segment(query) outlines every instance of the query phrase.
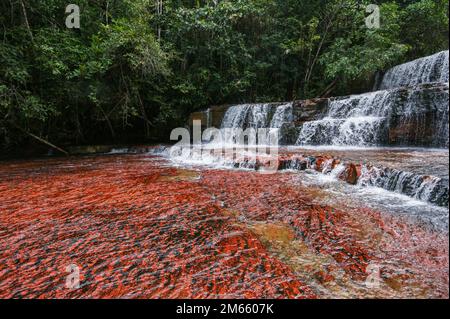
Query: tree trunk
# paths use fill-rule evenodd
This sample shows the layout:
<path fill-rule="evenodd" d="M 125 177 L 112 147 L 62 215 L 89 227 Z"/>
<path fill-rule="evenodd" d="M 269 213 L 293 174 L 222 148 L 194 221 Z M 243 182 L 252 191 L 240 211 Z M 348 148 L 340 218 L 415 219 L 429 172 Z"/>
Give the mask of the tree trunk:
<path fill-rule="evenodd" d="M 20 0 L 21 5 L 22 9 L 23 19 L 24 17 L 24 22 L 31 40 L 31 42 L 34 42 L 34 38 L 31 30 L 28 18 L 25 5 L 23 1 L 24 0 Z"/>
<path fill-rule="evenodd" d="M 24 133 L 35 139 L 44 144 L 66 155 L 67 156 L 69 156 L 69 153 L 61 148 L 53 144 L 48 141 L 33 134 L 27 131 L 21 127 L 17 125 L 14 124 L 14 126 Z"/>
<path fill-rule="evenodd" d="M 321 98 L 328 98 L 331 94 L 335 88 L 338 82 L 338 78 L 335 78 L 331 84 L 327 86 L 323 92 L 318 96 Z"/>

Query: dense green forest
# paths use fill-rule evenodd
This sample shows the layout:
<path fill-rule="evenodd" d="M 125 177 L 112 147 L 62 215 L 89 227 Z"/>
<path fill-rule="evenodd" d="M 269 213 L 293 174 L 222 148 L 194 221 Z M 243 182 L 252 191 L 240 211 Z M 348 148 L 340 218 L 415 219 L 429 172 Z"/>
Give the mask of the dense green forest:
<path fill-rule="evenodd" d="M 213 105 L 230 103 L 302 99 L 326 95 L 337 95 L 353 93 L 367 88 L 376 71 L 412 59 L 448 49 L 448 0 L 387 1 L 363 0 L 218 0 L 73 0 L 80 8 L 80 29 L 66 28 L 66 0 L 1 0 L 0 5 L 0 148 L 3 156 L 40 144 L 39 139 L 61 146 L 100 143 L 123 143 L 161 141 L 168 138 L 171 129 L 184 124 L 189 113 Z M 381 6 L 381 28 L 367 28 L 365 20 L 368 15 L 366 8 L 372 2 Z"/>

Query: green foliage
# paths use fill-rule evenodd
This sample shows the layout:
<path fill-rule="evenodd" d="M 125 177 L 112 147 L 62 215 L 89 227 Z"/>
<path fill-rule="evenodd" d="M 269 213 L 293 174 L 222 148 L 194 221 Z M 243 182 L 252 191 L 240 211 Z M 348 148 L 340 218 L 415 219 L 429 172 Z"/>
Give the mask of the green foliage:
<path fill-rule="evenodd" d="M 423 0 L 419 1 L 412 1 L 408 5 L 399 0 L 403 7 L 393 1 L 386 2 L 380 5 L 381 29 L 369 29 L 359 22 L 364 19 L 361 10 L 349 10 L 345 13 L 359 18 L 346 20 L 351 22 L 345 27 L 350 31 L 341 37 L 337 37 L 335 41 L 323 55 L 321 61 L 325 69 L 325 73 L 328 78 L 338 77 L 343 80 L 353 80 L 368 77 L 378 70 L 382 70 L 395 64 L 435 53 L 439 51 L 448 49 L 448 0 Z M 350 0 L 346 2 L 356 2 Z"/>
<path fill-rule="evenodd" d="M 407 58 L 412 58 L 432 54 L 438 51 L 448 49 L 449 29 L 449 25 L 448 8 L 449 4 L 448 0 L 422 0 L 413 3 L 405 8 L 400 17 L 400 27 L 402 31 L 402 40 L 409 46 L 410 50 Z"/>
<path fill-rule="evenodd" d="M 16 0 L 0 2 L 0 24 L 3 28 L 0 49 L 0 147 L 12 147 L 28 143 L 30 133 L 60 144 L 98 143 L 150 139 L 160 140 L 168 137 L 170 129 L 183 124 L 190 112 L 215 104 L 298 99 L 319 96 L 333 82 L 339 82 L 333 94 L 350 94 L 354 82 L 365 83 L 376 71 L 404 61 L 448 49 L 448 0 L 381 0 L 381 28 L 370 30 L 365 26 L 365 5 L 374 1 L 358 0 L 225 0 L 220 1 L 164 0 L 162 11 L 156 10 L 156 0 L 93 1 L 77 0 L 81 10 L 81 30 L 70 30 L 65 27 L 65 0 Z"/>
<path fill-rule="evenodd" d="M 378 70 L 382 70 L 394 62 L 398 61 L 408 50 L 408 46 L 401 43 L 401 29 L 399 25 L 399 6 L 394 3 L 385 3 L 380 6 L 380 10 L 381 24 L 379 29 L 369 29 L 359 21 L 364 21 L 364 12 L 358 9 L 348 10 L 345 14 L 359 17 L 359 19 L 347 20 L 351 23 L 345 27 L 350 31 L 343 37 L 338 37 L 321 58 L 321 62 L 325 68 L 325 73 L 328 78 L 332 78 L 339 77 L 344 80 L 354 80 L 363 77 L 368 77 Z"/>
<path fill-rule="evenodd" d="M 92 142 L 99 133 L 115 138 L 118 130 L 124 130 L 130 125 L 129 118 L 145 117 L 144 101 L 141 96 L 146 88 L 142 81 L 153 82 L 157 76 L 165 76 L 171 72 L 167 67 L 167 56 L 160 48 L 150 24 L 151 14 L 148 9 L 148 1 L 123 1 L 119 4 L 106 7 L 101 4 L 94 5 L 87 1 L 80 1 L 82 28 L 78 30 L 67 29 L 64 24 L 66 2 L 59 0 L 48 0 L 37 3 L 23 2 L 30 29 L 23 23 L 25 16 L 19 3 L 11 2 L 11 7 L 2 11 L 1 21 L 4 26 L 9 23 L 4 34 L 4 44 L 0 48 L 0 84 L 2 88 L 0 98 L 0 124 L 4 139 L 10 144 L 22 144 L 27 137 L 26 131 L 53 140 L 57 143 L 71 143 Z M 3 12 L 12 12 L 11 16 L 4 16 Z"/>

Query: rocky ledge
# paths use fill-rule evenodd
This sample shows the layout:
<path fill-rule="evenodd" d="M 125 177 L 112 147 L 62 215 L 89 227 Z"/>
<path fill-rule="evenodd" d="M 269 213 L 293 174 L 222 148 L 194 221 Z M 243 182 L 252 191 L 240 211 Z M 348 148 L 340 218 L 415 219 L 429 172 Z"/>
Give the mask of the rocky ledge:
<path fill-rule="evenodd" d="M 279 171 L 283 170 L 302 171 L 310 169 L 325 174 L 331 174 L 335 176 L 339 179 L 351 185 L 358 185 L 364 187 L 372 186 L 395 192 L 423 201 L 429 202 L 435 205 L 443 207 L 448 207 L 449 195 L 449 186 L 447 180 L 438 177 L 421 175 L 382 166 L 375 166 L 368 163 L 356 163 L 343 161 L 336 157 L 323 155 L 317 156 L 312 155 L 286 154 L 282 154 L 277 159 L 275 165 Z M 273 157 L 267 156 L 236 156 L 236 154 L 230 153 L 230 158 L 224 161 L 232 164 L 236 168 L 253 169 L 258 171 L 274 167 Z"/>

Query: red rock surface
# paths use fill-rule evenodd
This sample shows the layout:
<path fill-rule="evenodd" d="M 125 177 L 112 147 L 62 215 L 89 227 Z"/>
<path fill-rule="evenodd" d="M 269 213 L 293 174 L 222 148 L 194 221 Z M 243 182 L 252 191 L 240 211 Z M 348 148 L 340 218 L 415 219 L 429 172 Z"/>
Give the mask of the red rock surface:
<path fill-rule="evenodd" d="M 143 155 L 122 155 L 0 163 L 0 298 L 293 298 L 340 297 L 448 297 L 448 239 L 399 220 L 366 210 L 347 212 L 334 208 L 312 204 L 313 190 L 306 190 L 292 182 L 292 174 L 263 175 L 255 172 L 204 170 L 200 172 L 171 168 L 162 160 Z M 368 275 L 367 268 L 372 263 L 381 263 L 382 289 L 373 291 L 363 287 Z M 81 289 L 68 289 L 65 285 L 67 276 L 66 267 L 72 263 L 80 267 Z M 386 241 L 379 240 L 380 234 L 385 234 Z M 276 235 L 268 233 L 275 228 Z"/>
<path fill-rule="evenodd" d="M 355 164 L 347 164 L 345 169 L 343 173 L 339 176 L 340 179 L 352 185 L 356 185 L 360 176 L 361 172 L 361 171 L 360 167 L 359 170 Z"/>

